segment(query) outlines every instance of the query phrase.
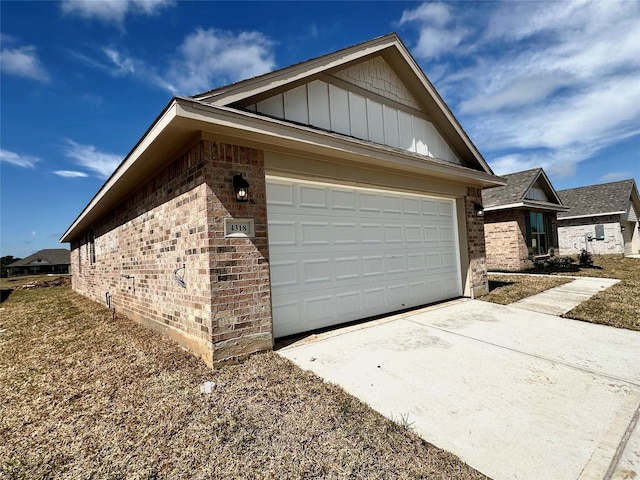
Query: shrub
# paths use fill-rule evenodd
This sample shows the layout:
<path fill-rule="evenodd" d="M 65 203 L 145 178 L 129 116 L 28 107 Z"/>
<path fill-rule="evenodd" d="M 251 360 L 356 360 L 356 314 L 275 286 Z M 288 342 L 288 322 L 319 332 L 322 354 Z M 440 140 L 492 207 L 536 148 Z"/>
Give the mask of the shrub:
<path fill-rule="evenodd" d="M 591 253 L 590 253 L 584 249 L 582 249 L 580 254 L 579 255 L 578 259 L 580 266 L 587 267 L 589 267 L 593 265 L 593 259 Z"/>

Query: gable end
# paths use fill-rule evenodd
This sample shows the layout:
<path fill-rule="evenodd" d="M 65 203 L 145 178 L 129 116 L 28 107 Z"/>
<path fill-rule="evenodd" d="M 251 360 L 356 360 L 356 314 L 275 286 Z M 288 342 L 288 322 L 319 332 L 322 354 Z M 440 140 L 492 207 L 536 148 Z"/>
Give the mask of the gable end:
<path fill-rule="evenodd" d="M 310 81 L 266 97 L 262 95 L 246 99 L 232 106 L 256 113 L 395 148 L 460 165 L 464 165 L 460 157 L 443 137 L 428 115 L 422 111 L 414 97 L 382 58 L 378 56 L 332 74 L 320 74 Z"/>

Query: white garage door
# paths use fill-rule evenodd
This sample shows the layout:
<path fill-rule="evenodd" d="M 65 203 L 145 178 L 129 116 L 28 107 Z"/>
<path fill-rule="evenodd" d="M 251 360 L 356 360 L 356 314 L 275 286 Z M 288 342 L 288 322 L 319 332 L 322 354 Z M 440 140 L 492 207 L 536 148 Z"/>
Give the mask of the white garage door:
<path fill-rule="evenodd" d="M 460 296 L 462 292 L 459 262 L 455 202 L 448 199 L 271 177 L 267 177 L 267 204 L 274 335 L 280 337 Z"/>

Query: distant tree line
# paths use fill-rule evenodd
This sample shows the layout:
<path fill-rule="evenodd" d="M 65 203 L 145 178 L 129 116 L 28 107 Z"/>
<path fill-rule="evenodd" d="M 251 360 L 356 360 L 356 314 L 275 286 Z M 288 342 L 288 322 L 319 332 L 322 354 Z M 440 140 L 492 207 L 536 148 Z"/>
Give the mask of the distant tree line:
<path fill-rule="evenodd" d="M 10 255 L 6 256 L 4 256 L 0 258 L 0 277 L 5 278 L 8 276 L 7 273 L 7 266 L 17 261 L 21 260 L 21 258 L 16 258 Z"/>

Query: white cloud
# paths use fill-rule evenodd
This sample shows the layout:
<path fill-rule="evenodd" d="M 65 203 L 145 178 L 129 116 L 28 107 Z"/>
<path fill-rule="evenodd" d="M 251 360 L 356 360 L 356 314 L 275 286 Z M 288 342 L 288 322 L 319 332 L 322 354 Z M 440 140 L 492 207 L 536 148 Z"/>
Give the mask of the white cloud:
<path fill-rule="evenodd" d="M 622 172 L 610 172 L 602 176 L 601 179 L 604 182 L 611 182 L 633 178 L 633 173 L 628 171 L 624 171 Z"/>
<path fill-rule="evenodd" d="M 496 172 L 505 173 L 540 166 L 557 177 L 573 175 L 579 163 L 619 141 L 640 135 L 640 2 L 608 2 L 580 0 L 561 2 L 502 2 L 495 9 L 486 4 L 464 8 L 449 4 L 449 15 L 436 16 L 431 3 L 404 13 L 401 21 L 419 27 L 417 53 L 427 60 L 426 72 L 437 71 L 436 86 L 459 117 L 471 137 L 490 160 L 492 153 L 497 157 L 490 163 Z M 448 44 L 426 51 L 421 42 L 429 35 L 435 34 L 434 29 L 446 38 L 451 32 L 455 48 Z M 437 50 L 449 53 L 446 57 L 438 57 Z M 458 34 L 462 24 L 466 29 L 463 35 Z"/>
<path fill-rule="evenodd" d="M 167 90 L 173 94 L 193 95 L 222 85 L 269 72 L 276 67 L 273 52 L 273 41 L 258 32 L 241 32 L 237 34 L 230 32 L 212 29 L 198 29 L 186 37 L 178 49 L 168 57 L 165 68 L 152 66 L 147 62 L 111 47 L 102 49 L 107 61 L 97 60 L 78 52 L 70 52 L 74 57 L 86 65 L 103 70 L 115 77 L 132 77 Z"/>
<path fill-rule="evenodd" d="M 54 171 L 53 173 L 59 176 L 66 178 L 81 178 L 88 177 L 88 174 L 83 172 L 66 170 L 57 170 L 59 171 Z"/>
<path fill-rule="evenodd" d="M 451 12 L 451 7 L 443 3 L 424 3 L 415 9 L 404 11 L 399 24 L 418 23 L 420 31 L 418 43 L 413 49 L 414 54 L 419 57 L 427 59 L 432 58 L 439 58 L 442 54 L 454 51 L 469 33 L 468 29 L 454 25 L 455 16 Z"/>
<path fill-rule="evenodd" d="M 77 164 L 88 169 L 98 174 L 99 177 L 107 179 L 113 173 L 123 158 L 118 155 L 101 152 L 91 145 L 85 145 L 79 144 L 71 140 L 67 140 L 67 144 L 64 152 L 67 157 L 71 159 Z"/>
<path fill-rule="evenodd" d="M 123 76 L 129 74 L 134 74 L 136 71 L 135 63 L 134 60 L 120 53 L 113 49 L 109 48 L 102 49 L 111 62 L 116 66 L 116 69 L 110 71 L 116 76 Z"/>
<path fill-rule="evenodd" d="M 415 9 L 404 11 L 401 18 L 400 23 L 401 25 L 408 22 L 418 21 L 424 23 L 430 23 L 439 26 L 443 26 L 451 19 L 451 14 L 449 6 L 443 3 L 424 3 Z"/>
<path fill-rule="evenodd" d="M 34 168 L 35 164 L 40 160 L 35 157 L 21 155 L 14 152 L 3 149 L 0 149 L 0 162 L 4 162 L 12 164 L 20 167 L 29 168 Z"/>
<path fill-rule="evenodd" d="M 15 48 L 3 48 L 0 53 L 0 69 L 5 73 L 21 77 L 28 78 L 45 82 L 49 82 L 49 75 L 45 68 L 42 64 L 38 57 L 34 46 L 29 45 Z"/>
<path fill-rule="evenodd" d="M 78 16 L 89 19 L 97 19 L 106 23 L 112 23 L 122 27 L 124 21 L 126 16 L 133 14 L 154 15 L 164 8 L 175 3 L 170 0 L 63 0 L 61 5 L 63 13 Z"/>
<path fill-rule="evenodd" d="M 217 86 L 262 74 L 272 70 L 275 66 L 272 41 L 258 32 L 241 32 L 236 35 L 230 32 L 213 29 L 204 30 L 198 29 L 193 33 L 187 36 L 178 51 L 178 55 L 174 60 L 167 74 L 169 84 L 173 85 L 178 92 L 193 94 L 207 90 Z"/>
<path fill-rule="evenodd" d="M 563 85 L 564 80 L 564 76 L 534 76 L 515 79 L 501 90 L 483 95 L 479 95 L 473 98 L 460 103 L 460 111 L 463 113 L 477 113 L 485 111 L 493 111 L 497 110 L 517 108 L 528 105 L 533 104 L 546 98 L 553 93 Z"/>

